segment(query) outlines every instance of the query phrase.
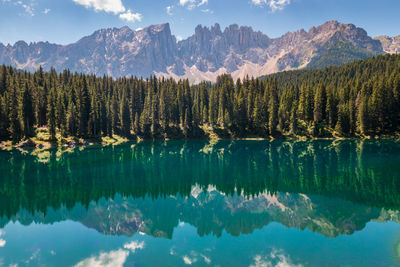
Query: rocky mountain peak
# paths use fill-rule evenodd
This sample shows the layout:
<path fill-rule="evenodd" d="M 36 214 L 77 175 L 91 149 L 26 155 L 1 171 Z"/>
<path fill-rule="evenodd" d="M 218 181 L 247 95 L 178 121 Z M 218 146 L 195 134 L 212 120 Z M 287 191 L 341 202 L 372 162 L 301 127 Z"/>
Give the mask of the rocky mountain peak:
<path fill-rule="evenodd" d="M 394 37 L 390 37 L 386 35 L 382 35 L 384 36 L 380 36 L 373 38 L 378 41 L 382 44 L 382 46 L 383 50 L 387 53 L 392 54 L 399 54 L 400 52 L 400 35 Z"/>
<path fill-rule="evenodd" d="M 128 32 L 133 30 L 128 26 L 126 25 L 122 27 L 118 30 L 122 32 Z"/>
<path fill-rule="evenodd" d="M 213 35 L 222 35 L 222 33 L 220 25 L 217 23 L 215 23 L 215 25 L 211 27 L 211 31 Z"/>
<path fill-rule="evenodd" d="M 133 30 L 127 26 L 117 28 L 101 29 L 75 43 L 64 46 L 42 42 L 31 44 L 22 41 L 6 46 L 0 44 L 0 63 L 8 64 L 21 69 L 34 70 L 41 64 L 47 71 L 52 67 L 59 71 L 68 68 L 72 71 L 101 75 L 105 74 L 117 77 L 129 75 L 148 76 L 152 74 L 177 78 L 188 78 L 193 82 L 204 80 L 214 81 L 219 74 L 229 72 L 235 79 L 246 75 L 253 76 L 260 76 L 280 71 L 307 67 L 310 62 L 330 47 L 343 42 L 363 51 L 361 58 L 374 53 L 383 53 L 382 43 L 386 52 L 400 52 L 400 38 L 380 37 L 373 39 L 369 37 L 366 31 L 351 24 L 343 24 L 337 21 L 329 21 L 319 26 L 310 28 L 308 32 L 303 29 L 295 32 L 289 32 L 281 37 L 272 39 L 259 31 L 254 31 L 252 27 L 242 26 L 235 24 L 230 25 L 222 31 L 221 26 L 217 23 L 210 27 L 199 25 L 195 28 L 194 34 L 187 39 L 177 42 L 171 31 L 169 23 L 154 25 L 138 30 Z"/>
<path fill-rule="evenodd" d="M 18 48 L 23 47 L 28 47 L 28 45 L 25 41 L 19 40 L 21 41 L 17 41 L 14 45 L 14 47 Z"/>
<path fill-rule="evenodd" d="M 336 29 L 341 28 L 345 27 L 345 24 L 339 23 L 339 22 L 335 20 L 330 20 L 332 21 L 328 21 L 321 25 L 316 28 L 326 31 L 331 30 L 338 30 Z M 350 24 L 348 25 L 350 25 L 354 27 L 354 25 Z"/>
<path fill-rule="evenodd" d="M 165 24 L 152 25 L 145 28 L 143 30 L 153 34 L 155 34 L 159 33 L 164 32 L 167 34 L 171 34 L 170 25 L 169 23 L 165 23 Z"/>

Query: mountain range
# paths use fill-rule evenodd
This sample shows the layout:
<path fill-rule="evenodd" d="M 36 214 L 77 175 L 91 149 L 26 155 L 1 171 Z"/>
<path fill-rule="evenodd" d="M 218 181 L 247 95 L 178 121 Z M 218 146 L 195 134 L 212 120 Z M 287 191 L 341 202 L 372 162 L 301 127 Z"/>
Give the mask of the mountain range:
<path fill-rule="evenodd" d="M 0 44 L 0 64 L 11 65 L 19 69 L 34 71 L 41 65 L 46 71 L 53 67 L 58 71 L 69 69 L 74 72 L 119 77 L 134 75 L 146 77 L 152 75 L 179 78 L 188 78 L 192 83 L 204 80 L 214 81 L 219 74 L 230 73 L 235 79 L 247 75 L 255 77 L 287 70 L 306 68 L 317 68 L 332 65 L 340 65 L 355 60 L 386 53 L 400 53 L 400 36 L 392 38 L 385 36 L 371 38 L 366 31 L 351 24 L 343 24 L 336 21 L 329 21 L 318 27 L 313 27 L 308 31 L 302 30 L 287 33 L 279 38 L 271 38 L 259 31 L 255 31 L 250 27 L 240 27 L 235 24 L 229 26 L 222 31 L 219 24 L 209 27 L 197 26 L 193 35 L 184 40 L 178 41 L 172 34 L 169 24 L 154 25 L 138 30 L 133 30 L 126 26 L 119 28 L 102 29 L 71 44 L 61 45 L 45 42 L 29 43 L 20 40 L 13 45 Z"/>

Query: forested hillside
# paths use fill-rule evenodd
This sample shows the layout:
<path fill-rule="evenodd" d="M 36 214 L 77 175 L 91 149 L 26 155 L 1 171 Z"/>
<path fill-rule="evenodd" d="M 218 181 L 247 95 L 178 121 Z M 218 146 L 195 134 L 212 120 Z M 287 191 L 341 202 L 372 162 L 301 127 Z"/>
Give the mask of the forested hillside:
<path fill-rule="evenodd" d="M 198 85 L 190 85 L 188 80 L 158 79 L 154 77 L 143 79 L 134 77 L 114 79 L 110 77 L 97 77 L 93 75 L 74 74 L 66 70 L 59 74 L 53 70 L 47 73 L 40 69 L 32 74 L 4 66 L 0 67 L 0 139 L 17 141 L 37 135 L 37 127 L 47 128 L 53 140 L 68 136 L 98 139 L 103 136 L 119 135 L 130 138 L 137 136 L 144 138 L 190 138 L 216 135 L 224 137 L 311 136 L 317 137 L 336 136 L 355 136 L 393 134 L 397 131 L 400 120 L 400 55 L 387 55 L 355 62 L 339 67 L 331 67 L 323 69 L 285 72 L 258 79 L 248 78 L 234 82 L 230 75 L 220 76 L 215 84 L 204 82 Z"/>

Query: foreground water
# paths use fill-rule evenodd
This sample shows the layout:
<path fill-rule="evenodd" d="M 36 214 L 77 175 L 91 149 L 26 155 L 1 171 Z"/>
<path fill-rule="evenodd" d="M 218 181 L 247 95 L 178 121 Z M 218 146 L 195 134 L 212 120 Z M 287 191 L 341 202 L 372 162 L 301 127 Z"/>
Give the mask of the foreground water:
<path fill-rule="evenodd" d="M 46 152 L 36 155 L 24 154 L 19 151 L 0 152 L 0 266 L 183 266 L 187 265 L 240 266 L 398 266 L 400 262 L 400 143 L 393 141 L 315 141 L 311 142 L 267 141 L 223 141 L 213 144 L 206 141 L 149 142 L 83 150 Z"/>

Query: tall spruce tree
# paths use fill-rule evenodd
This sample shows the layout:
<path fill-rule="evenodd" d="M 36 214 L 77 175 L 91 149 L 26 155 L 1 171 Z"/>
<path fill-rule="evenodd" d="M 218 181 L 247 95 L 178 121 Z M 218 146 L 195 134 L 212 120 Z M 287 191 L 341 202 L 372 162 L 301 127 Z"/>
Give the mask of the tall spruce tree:
<path fill-rule="evenodd" d="M 19 141 L 22 136 L 22 133 L 21 122 L 19 118 L 18 109 L 18 105 L 19 97 L 17 86 L 14 79 L 14 81 L 10 87 L 10 98 L 9 100 L 11 104 L 10 104 L 8 112 L 9 116 L 9 121 L 10 123 L 8 131 L 14 143 L 18 141 Z"/>
<path fill-rule="evenodd" d="M 121 131 L 121 135 L 125 137 L 129 137 L 130 135 L 131 122 L 130 117 L 130 113 L 128 101 L 126 92 L 124 90 L 122 97 L 120 107 L 120 111 Z"/>
<path fill-rule="evenodd" d="M 269 134 L 273 136 L 277 134 L 278 116 L 279 104 L 277 88 L 276 81 L 272 80 L 269 89 L 270 90 L 269 107 Z"/>
<path fill-rule="evenodd" d="M 22 95 L 20 105 L 20 119 L 22 122 L 23 129 L 23 133 L 26 138 L 33 136 L 34 132 L 34 127 L 35 121 L 32 97 L 31 93 L 28 86 L 27 82 L 23 87 Z"/>
<path fill-rule="evenodd" d="M 325 85 L 321 82 L 317 85 L 314 101 L 314 112 L 313 110 L 314 116 L 314 123 L 318 124 L 325 120 L 326 103 L 327 101 L 326 90 Z"/>
<path fill-rule="evenodd" d="M 47 116 L 48 120 L 47 124 L 48 124 L 49 131 L 51 140 L 55 140 L 56 138 L 56 101 L 55 90 L 52 88 L 51 87 L 48 99 Z"/>

